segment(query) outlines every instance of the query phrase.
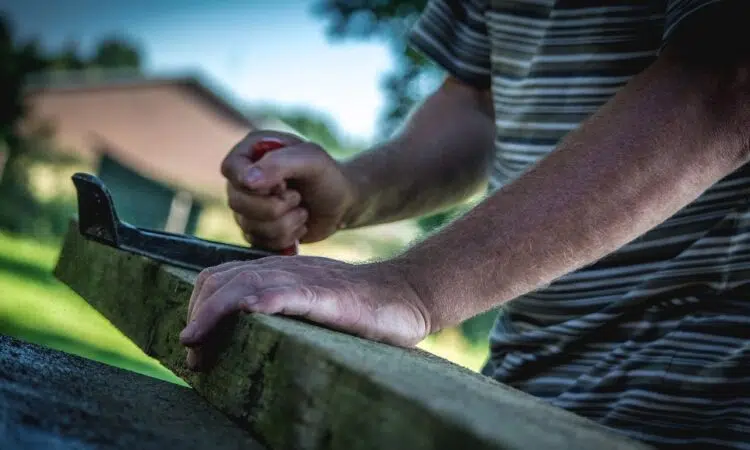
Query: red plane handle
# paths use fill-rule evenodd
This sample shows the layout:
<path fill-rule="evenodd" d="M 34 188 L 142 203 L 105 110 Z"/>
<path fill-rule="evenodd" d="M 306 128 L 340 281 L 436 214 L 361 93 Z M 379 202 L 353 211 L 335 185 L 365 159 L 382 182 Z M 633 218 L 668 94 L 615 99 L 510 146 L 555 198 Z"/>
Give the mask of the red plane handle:
<path fill-rule="evenodd" d="M 253 145 L 250 158 L 252 162 L 255 162 L 262 158 L 266 153 L 283 148 L 285 146 L 282 141 L 274 138 L 264 138 Z M 292 246 L 281 250 L 280 254 L 288 256 L 298 255 L 298 251 L 299 243 L 297 242 Z"/>

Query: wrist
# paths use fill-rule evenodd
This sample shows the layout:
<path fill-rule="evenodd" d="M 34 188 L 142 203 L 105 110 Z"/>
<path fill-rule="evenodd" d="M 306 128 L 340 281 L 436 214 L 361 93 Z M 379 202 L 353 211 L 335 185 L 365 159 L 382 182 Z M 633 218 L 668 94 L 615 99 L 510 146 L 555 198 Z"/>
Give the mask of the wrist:
<path fill-rule="evenodd" d="M 378 273 L 380 282 L 378 290 L 372 294 L 380 301 L 399 303 L 409 316 L 417 318 L 414 323 L 418 324 L 415 334 L 419 336 L 419 341 L 436 331 L 433 324 L 434 311 L 430 307 L 429 303 L 424 301 L 421 284 L 414 284 L 407 268 L 400 259 L 391 259 L 367 264 L 362 267 L 370 267 L 374 273 Z"/>
<path fill-rule="evenodd" d="M 440 300 L 433 277 L 434 271 L 430 263 L 423 261 L 410 251 L 394 259 L 389 262 L 399 274 L 410 296 L 418 306 L 424 317 L 427 325 L 427 334 L 433 334 L 450 325 L 445 323 L 446 311 L 443 311 L 443 304 Z"/>
<path fill-rule="evenodd" d="M 355 160 L 347 162 L 341 164 L 341 170 L 347 182 L 347 188 L 349 201 L 346 207 L 340 223 L 340 228 L 355 228 L 365 225 L 364 217 L 368 208 L 367 201 L 368 197 L 365 193 L 367 189 L 368 182 L 367 181 L 368 177 L 367 172 L 360 170 Z"/>

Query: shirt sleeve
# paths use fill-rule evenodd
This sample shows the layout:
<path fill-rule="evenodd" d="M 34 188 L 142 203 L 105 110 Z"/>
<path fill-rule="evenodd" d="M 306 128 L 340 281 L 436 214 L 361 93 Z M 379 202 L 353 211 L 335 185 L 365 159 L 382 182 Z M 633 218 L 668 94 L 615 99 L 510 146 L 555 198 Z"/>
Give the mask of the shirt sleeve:
<path fill-rule="evenodd" d="M 468 84 L 481 88 L 488 88 L 491 84 L 491 60 L 490 45 L 485 16 L 486 7 L 485 0 L 430 0 L 408 36 L 408 41 L 411 46 L 428 57 L 454 77 Z"/>

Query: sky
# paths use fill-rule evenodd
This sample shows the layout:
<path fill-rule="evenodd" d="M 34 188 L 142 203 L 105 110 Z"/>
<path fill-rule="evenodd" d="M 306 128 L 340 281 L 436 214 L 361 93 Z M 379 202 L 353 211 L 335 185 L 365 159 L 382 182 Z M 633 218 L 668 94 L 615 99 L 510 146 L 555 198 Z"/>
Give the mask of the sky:
<path fill-rule="evenodd" d="M 313 0 L 0 0 L 0 11 L 8 12 L 19 37 L 39 37 L 45 47 L 58 48 L 67 41 L 77 41 L 83 51 L 91 48 L 98 39 L 113 34 L 126 35 L 142 49 L 147 72 L 174 73 L 198 71 L 241 100 L 254 104 L 272 104 L 288 107 L 298 106 L 315 109 L 329 115 L 342 134 L 369 141 L 374 135 L 384 99 L 380 86 L 381 76 L 393 67 L 393 59 L 386 45 L 377 41 L 332 41 L 325 34 L 325 20 L 311 13 Z"/>

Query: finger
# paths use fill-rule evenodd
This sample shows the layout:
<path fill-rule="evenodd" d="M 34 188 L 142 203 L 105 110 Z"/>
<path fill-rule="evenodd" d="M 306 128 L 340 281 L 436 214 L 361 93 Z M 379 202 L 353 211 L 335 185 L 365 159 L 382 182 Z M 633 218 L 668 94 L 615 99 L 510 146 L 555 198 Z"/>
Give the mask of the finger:
<path fill-rule="evenodd" d="M 247 270 L 236 270 L 222 278 L 208 278 L 204 284 L 203 290 L 207 292 L 206 285 L 214 280 L 219 287 L 213 290 L 212 295 L 205 296 L 201 293 L 194 308 L 192 319 L 182 331 L 180 335 L 181 344 L 191 347 L 201 343 L 205 337 L 221 319 L 239 310 L 239 302 L 244 296 L 255 293 L 256 287 L 263 281 L 257 271 Z"/>
<path fill-rule="evenodd" d="M 221 286 L 221 279 L 215 277 L 219 277 L 224 273 L 233 273 L 232 269 L 242 267 L 248 263 L 245 261 L 233 261 L 206 269 L 200 272 L 197 278 L 189 301 L 187 319 L 188 324 L 191 321 L 196 304 L 200 298 L 207 298 L 206 292 L 212 293 Z"/>
<path fill-rule="evenodd" d="M 309 294 L 309 290 L 302 288 L 298 285 L 288 285 L 264 289 L 256 295 L 244 297 L 239 304 L 240 310 L 250 313 L 254 312 L 266 314 L 281 314 L 295 316 L 308 316 L 312 311 L 313 300 Z"/>
<path fill-rule="evenodd" d="M 279 250 L 286 249 L 295 245 L 301 240 L 301 238 L 307 234 L 308 230 L 307 226 L 303 224 L 290 234 L 282 238 L 270 240 L 248 235 L 246 238 L 254 246 L 271 250 Z"/>
<path fill-rule="evenodd" d="M 188 306 L 187 319 L 189 323 L 195 303 L 199 296 L 205 282 L 209 277 L 215 273 L 225 270 L 225 268 L 240 264 L 240 262 L 231 262 L 226 264 L 205 269 L 199 273 L 194 284 Z"/>
<path fill-rule="evenodd" d="M 235 323 L 232 317 L 226 317 L 219 322 L 209 333 L 203 342 L 199 345 L 188 347 L 186 362 L 189 368 L 194 371 L 200 371 L 211 366 L 215 363 L 223 348 L 225 348 L 233 333 Z"/>
<path fill-rule="evenodd" d="M 249 133 L 244 139 L 235 146 L 223 160 L 221 166 L 221 173 L 228 181 L 239 187 L 246 186 L 246 180 L 253 175 L 250 170 L 253 165 L 253 145 L 264 138 L 273 138 L 279 140 L 285 147 L 297 145 L 303 142 L 298 137 L 288 133 L 275 132 L 259 133 Z"/>
<path fill-rule="evenodd" d="M 251 220 L 246 217 L 242 219 L 242 228 L 244 232 L 251 235 L 254 243 L 258 240 L 265 242 L 288 241 L 298 229 L 304 225 L 308 218 L 308 213 L 306 209 L 298 207 L 288 212 L 278 219 L 271 221 L 259 221 Z"/>
<path fill-rule="evenodd" d="M 331 296 L 322 296 L 315 290 L 298 283 L 264 289 L 255 295 L 242 300 L 239 305 L 242 310 L 249 313 L 274 314 L 298 317 L 328 328 L 343 331 L 349 328 L 358 320 L 362 320 L 361 313 L 356 313 L 352 310 L 347 310 L 347 304 L 339 301 Z"/>
<path fill-rule="evenodd" d="M 247 169 L 247 174 L 243 177 L 241 185 L 254 191 L 259 190 L 269 190 L 289 179 L 302 180 L 313 178 L 330 166 L 332 159 L 322 148 L 312 143 L 306 142 L 300 144 L 287 147 L 269 153 Z"/>
<path fill-rule="evenodd" d="M 220 288 L 216 290 L 209 296 L 198 300 L 194 309 L 191 321 L 180 335 L 181 343 L 189 347 L 200 345 L 219 321 L 242 309 L 241 302 L 245 299 L 254 296 L 259 289 L 269 289 L 297 284 L 297 278 L 292 271 L 285 269 L 260 269 L 255 270 L 255 266 L 267 266 L 259 261 L 258 264 L 250 263 L 244 267 L 233 269 L 231 274 L 225 275 L 233 275 L 228 281 L 224 281 Z M 269 256 L 267 265 L 273 267 L 275 258 Z M 287 257 L 278 257 L 288 261 Z"/>
<path fill-rule="evenodd" d="M 285 190 L 278 195 L 258 195 L 240 190 L 230 184 L 227 189 L 228 206 L 235 212 L 244 217 L 260 221 L 268 221 L 278 219 L 301 203 L 301 196 L 298 191 L 290 189 Z"/>
<path fill-rule="evenodd" d="M 306 225 L 311 231 L 300 238 L 300 243 L 313 243 L 318 242 L 341 230 L 343 227 L 335 223 L 335 219 L 331 219 L 324 216 L 316 216 L 307 221 Z"/>

